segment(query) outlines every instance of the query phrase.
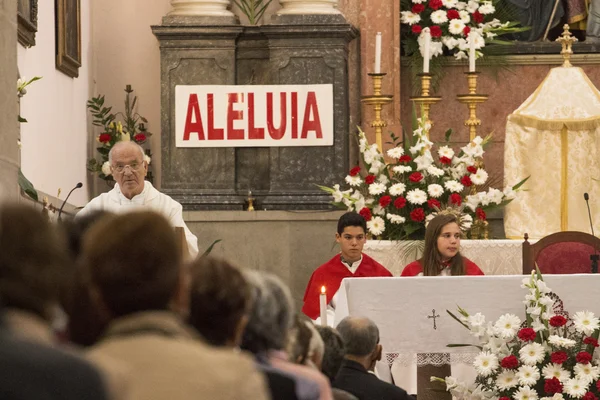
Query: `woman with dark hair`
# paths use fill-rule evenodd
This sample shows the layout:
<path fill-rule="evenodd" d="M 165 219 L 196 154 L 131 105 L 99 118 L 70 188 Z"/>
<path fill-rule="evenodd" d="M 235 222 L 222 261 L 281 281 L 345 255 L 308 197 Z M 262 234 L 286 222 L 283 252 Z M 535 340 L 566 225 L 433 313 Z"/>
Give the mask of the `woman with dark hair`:
<path fill-rule="evenodd" d="M 458 211 L 442 211 L 430 221 L 427 227 L 425 235 L 425 244 L 424 253 L 422 258 L 407 265 L 402 272 L 401 276 L 437 276 L 460 275 L 484 275 L 480 268 L 474 263 L 460 254 L 460 243 L 462 232 L 460 224 L 460 217 Z"/>

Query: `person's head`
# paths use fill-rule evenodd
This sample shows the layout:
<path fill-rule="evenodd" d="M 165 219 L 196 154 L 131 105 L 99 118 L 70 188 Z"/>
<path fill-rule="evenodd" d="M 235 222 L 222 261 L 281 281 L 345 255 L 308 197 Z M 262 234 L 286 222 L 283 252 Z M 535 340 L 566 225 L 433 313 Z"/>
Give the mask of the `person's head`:
<path fill-rule="evenodd" d="M 359 260 L 362 254 L 362 250 L 366 241 L 366 221 L 361 215 L 355 212 L 347 212 L 341 216 L 338 222 L 336 237 L 336 241 L 340 244 L 342 258 L 347 261 L 352 262 Z"/>
<path fill-rule="evenodd" d="M 57 304 L 62 291 L 66 289 L 72 269 L 72 264 L 68 256 L 66 241 L 63 232 L 53 225 L 38 211 L 28 206 L 16 204 L 6 204 L 0 208 L 0 296 L 5 307 L 18 309 L 33 313 L 49 321 L 53 318 L 52 311 Z"/>
<path fill-rule="evenodd" d="M 315 326 L 324 344 L 324 353 L 322 363 L 321 372 L 328 377 L 331 382 L 335 379 L 342 364 L 345 353 L 345 348 L 341 335 L 334 329 L 327 326 Z"/>
<path fill-rule="evenodd" d="M 430 221 L 427 227 L 425 235 L 425 246 L 422 260 L 423 270 L 423 275 L 428 276 L 435 276 L 439 275 L 442 264 L 450 262 L 452 275 L 465 275 L 465 270 L 464 263 L 460 254 L 460 243 L 461 233 L 459 217 L 455 214 L 451 213 L 440 213 Z"/>
<path fill-rule="evenodd" d="M 164 217 L 153 212 L 145 211 L 128 213 L 106 218 L 92 226 L 84 238 L 82 252 L 82 264 L 86 270 L 92 291 L 96 295 L 100 306 L 104 307 L 111 318 L 115 318 L 142 311 L 168 310 L 172 307 L 182 307 L 189 294 L 182 268 L 181 251 L 173 228 Z"/>
<path fill-rule="evenodd" d="M 354 317 L 350 316 L 345 318 L 338 324 L 336 328 L 342 339 L 346 351 L 345 358 L 359 362 L 367 369 L 372 371 L 376 362 L 381 360 L 382 348 L 379 342 L 379 331 L 374 322 L 365 317 Z"/>
<path fill-rule="evenodd" d="M 255 354 L 263 353 L 269 350 L 281 350 L 285 348 L 288 333 L 293 321 L 293 305 L 289 288 L 278 278 L 271 274 L 248 270 L 246 275 L 253 288 L 253 295 L 254 301 L 247 326 L 244 333 L 241 347 Z"/>
<path fill-rule="evenodd" d="M 144 179 L 148 170 L 148 165 L 144 159 L 145 154 L 143 148 L 136 143 L 131 141 L 119 141 L 111 149 L 109 153 L 109 162 L 112 174 L 120 189 L 124 196 L 130 199 L 142 192 L 144 188 Z"/>
<path fill-rule="evenodd" d="M 235 347 L 240 345 L 243 332 L 248 321 L 248 315 L 252 302 L 252 288 L 241 271 L 226 261 L 221 259 L 205 256 L 195 260 L 191 265 L 190 313 L 189 318 L 190 324 L 198 330 L 209 343 L 216 346 L 228 346 Z"/>
<path fill-rule="evenodd" d="M 308 360 L 312 336 L 312 332 L 305 323 L 301 316 L 297 314 L 294 318 L 293 323 L 288 335 L 288 341 L 286 346 L 286 350 L 290 361 L 299 364 L 305 364 Z"/>

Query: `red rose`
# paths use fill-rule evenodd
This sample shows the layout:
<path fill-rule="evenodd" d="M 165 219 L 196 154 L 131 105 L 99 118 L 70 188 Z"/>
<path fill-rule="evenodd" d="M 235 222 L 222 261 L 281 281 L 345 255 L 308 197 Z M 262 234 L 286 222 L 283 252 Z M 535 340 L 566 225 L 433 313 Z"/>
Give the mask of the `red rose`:
<path fill-rule="evenodd" d="M 476 174 L 478 169 L 476 168 L 478 167 L 473 166 L 469 166 L 468 165 L 467 170 L 469 173 Z"/>
<path fill-rule="evenodd" d="M 355 166 L 357 167 L 352 168 L 349 173 L 350 176 L 354 176 L 358 175 L 360 171 L 360 167 L 359 166 Z"/>
<path fill-rule="evenodd" d="M 484 16 L 480 13 L 477 11 L 476 11 L 472 14 L 472 18 L 474 22 L 478 23 L 482 23 L 484 20 Z"/>
<path fill-rule="evenodd" d="M 464 186 L 468 187 L 473 185 L 473 184 L 469 176 L 467 175 L 466 175 L 461 178 L 461 182 Z"/>
<path fill-rule="evenodd" d="M 551 354 L 551 362 L 555 364 L 561 364 L 567 361 L 568 357 L 567 353 L 563 351 L 556 351 Z"/>
<path fill-rule="evenodd" d="M 556 327 L 564 326 L 567 322 L 567 320 L 565 317 L 558 315 L 550 318 L 549 323 L 551 326 Z"/>
<path fill-rule="evenodd" d="M 414 172 L 409 176 L 409 180 L 416 183 L 421 181 L 423 179 L 423 175 L 419 172 Z"/>
<path fill-rule="evenodd" d="M 518 331 L 518 337 L 523 341 L 534 341 L 536 337 L 536 333 L 533 328 L 523 328 Z"/>
<path fill-rule="evenodd" d="M 470 32 L 471 28 L 469 26 L 465 26 L 463 29 L 463 32 L 464 36 L 468 36 Z"/>
<path fill-rule="evenodd" d="M 459 13 L 458 11 L 454 9 L 451 9 L 447 11 L 447 18 L 450 20 L 455 19 L 459 19 L 460 17 Z"/>
<path fill-rule="evenodd" d="M 592 358 L 591 354 L 587 352 L 583 351 L 581 352 L 579 352 L 576 356 L 576 361 L 579 363 L 586 364 L 590 362 Z"/>
<path fill-rule="evenodd" d="M 413 221 L 418 222 L 422 222 L 425 218 L 425 213 L 423 209 L 421 208 L 417 208 L 410 213 L 410 217 Z"/>
<path fill-rule="evenodd" d="M 435 25 L 430 27 L 430 32 L 431 36 L 435 38 L 443 36 L 442 35 L 442 29 L 438 26 Z"/>
<path fill-rule="evenodd" d="M 592 337 L 586 337 L 583 342 L 583 343 L 588 345 L 592 345 L 595 347 L 599 347 L 599 345 L 598 340 Z"/>
<path fill-rule="evenodd" d="M 551 378 L 553 379 L 546 379 L 545 382 L 544 387 L 544 391 L 548 394 L 562 393 L 563 387 L 559 380 L 555 377 Z"/>
<path fill-rule="evenodd" d="M 379 202 L 380 206 L 384 208 L 388 206 L 391 202 L 391 197 L 388 195 L 384 196 L 382 196 L 379 200 Z"/>
<path fill-rule="evenodd" d="M 442 7 L 443 5 L 443 4 L 442 0 L 430 0 L 429 3 L 429 7 L 434 10 L 436 10 Z"/>
<path fill-rule="evenodd" d="M 411 29 L 413 34 L 420 34 L 422 31 L 422 27 L 419 25 L 415 25 L 417 24 L 413 25 Z"/>
<path fill-rule="evenodd" d="M 455 205 L 460 206 L 462 202 L 462 199 L 460 195 L 456 193 L 454 193 L 450 195 L 450 202 L 453 204 L 457 204 Z"/>
<path fill-rule="evenodd" d="M 440 161 L 442 164 L 449 165 L 453 162 L 452 161 L 450 158 L 443 156 L 440 159 Z"/>
<path fill-rule="evenodd" d="M 406 206 L 406 199 L 403 197 L 398 197 L 394 202 L 394 207 L 398 209 L 400 209 Z"/>
<path fill-rule="evenodd" d="M 478 207 L 476 210 L 476 217 L 480 220 L 485 221 L 486 219 L 486 214 L 484 210 L 482 208 Z"/>
<path fill-rule="evenodd" d="M 102 133 L 104 134 L 100 134 L 98 140 L 102 143 L 106 143 L 110 142 L 111 139 L 111 135 L 107 133 Z"/>
<path fill-rule="evenodd" d="M 407 155 L 403 155 L 399 158 L 398 162 L 401 163 L 407 163 L 411 161 L 412 160 L 411 156 Z"/>
<path fill-rule="evenodd" d="M 372 219 L 372 215 L 370 209 L 366 207 L 363 207 L 359 212 L 359 213 L 366 221 L 370 221 Z"/>
<path fill-rule="evenodd" d="M 147 138 L 147 136 L 143 133 L 139 133 L 134 136 L 134 140 L 137 142 L 142 142 L 146 140 Z"/>
<path fill-rule="evenodd" d="M 519 366 L 519 362 L 517 357 L 513 355 L 509 355 L 511 356 L 504 357 L 501 361 L 501 366 L 506 369 L 515 369 Z"/>
<path fill-rule="evenodd" d="M 436 208 L 438 208 L 438 210 L 441 206 L 440 202 L 438 200 L 434 199 L 430 199 L 427 201 L 429 208 L 433 209 Z"/>
<path fill-rule="evenodd" d="M 412 12 L 416 14 L 419 14 L 425 10 L 425 6 L 422 4 L 414 4 L 412 8 Z"/>
<path fill-rule="evenodd" d="M 367 175 L 365 178 L 365 182 L 370 185 L 374 183 L 376 178 L 374 175 Z"/>
<path fill-rule="evenodd" d="M 587 392 L 582 398 L 582 400 L 598 400 L 598 397 L 591 392 Z"/>

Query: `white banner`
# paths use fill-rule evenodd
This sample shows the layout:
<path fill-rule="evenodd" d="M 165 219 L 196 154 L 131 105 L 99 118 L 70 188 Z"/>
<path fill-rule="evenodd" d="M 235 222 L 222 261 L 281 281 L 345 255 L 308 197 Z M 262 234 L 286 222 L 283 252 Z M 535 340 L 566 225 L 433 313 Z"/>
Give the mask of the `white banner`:
<path fill-rule="evenodd" d="M 229 85 L 175 86 L 175 130 L 177 147 L 265 147 L 288 146 L 333 146 L 333 87 L 330 83 L 318 85 Z"/>

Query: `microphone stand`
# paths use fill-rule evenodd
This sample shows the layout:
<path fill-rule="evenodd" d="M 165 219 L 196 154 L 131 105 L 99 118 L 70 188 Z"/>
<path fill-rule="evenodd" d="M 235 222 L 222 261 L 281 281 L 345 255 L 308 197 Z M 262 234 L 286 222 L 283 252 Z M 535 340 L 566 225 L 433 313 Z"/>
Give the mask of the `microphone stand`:
<path fill-rule="evenodd" d="M 595 274 L 598 273 L 598 262 L 600 258 L 600 255 L 596 254 L 592 254 L 591 256 L 590 254 L 591 266 L 591 272 Z"/>
<path fill-rule="evenodd" d="M 75 190 L 82 187 L 83 185 L 80 181 L 76 186 L 72 188 L 66 197 L 61 206 L 59 210 L 57 220 L 60 221 L 62 220 L 62 215 L 63 209 L 67 202 L 67 201 L 74 190 Z"/>

